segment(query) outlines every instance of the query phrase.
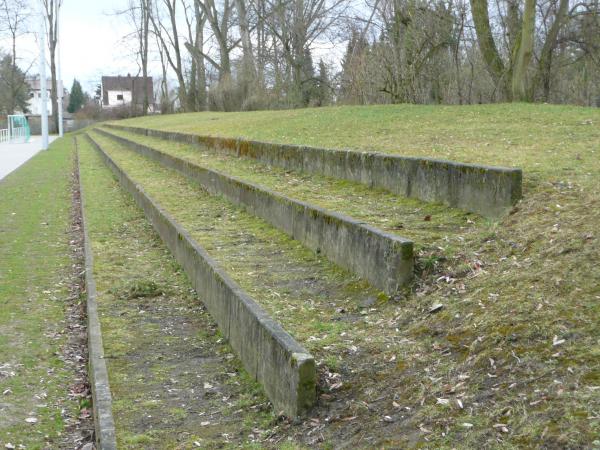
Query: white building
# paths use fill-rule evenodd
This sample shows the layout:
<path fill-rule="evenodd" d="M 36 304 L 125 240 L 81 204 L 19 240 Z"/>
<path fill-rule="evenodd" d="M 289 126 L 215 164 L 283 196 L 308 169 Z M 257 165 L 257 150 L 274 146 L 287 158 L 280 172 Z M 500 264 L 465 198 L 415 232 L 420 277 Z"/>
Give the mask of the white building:
<path fill-rule="evenodd" d="M 37 116 L 41 115 L 41 100 L 42 93 L 40 87 L 40 80 L 39 76 L 35 76 L 26 78 L 26 81 L 29 86 L 28 110 L 30 115 Z M 48 98 L 47 107 L 48 115 L 52 116 L 53 112 L 51 98 L 51 90 L 52 84 L 51 79 L 47 79 L 47 92 Z M 63 91 L 63 99 L 67 98 L 69 92 Z M 59 81 L 59 86 L 62 86 L 62 82 Z"/>
<path fill-rule="evenodd" d="M 149 105 L 149 112 L 153 112 L 154 108 L 154 102 L 153 79 L 150 77 L 133 77 L 129 75 L 127 76 L 103 76 L 101 88 L 101 103 L 103 108 L 112 108 L 132 105 L 143 107 L 146 92 Z"/>

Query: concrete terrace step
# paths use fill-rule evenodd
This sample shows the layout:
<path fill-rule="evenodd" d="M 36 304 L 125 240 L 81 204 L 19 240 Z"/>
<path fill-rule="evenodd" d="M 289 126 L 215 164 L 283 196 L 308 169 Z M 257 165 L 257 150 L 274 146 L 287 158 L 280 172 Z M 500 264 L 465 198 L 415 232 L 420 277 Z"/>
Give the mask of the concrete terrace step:
<path fill-rule="evenodd" d="M 123 191 L 88 140 L 81 136 L 79 143 L 81 178 L 87 201 L 85 206 L 87 242 L 94 252 L 94 259 L 87 273 L 94 272 L 98 317 L 102 323 L 103 351 L 101 362 L 106 365 L 111 385 L 114 418 L 118 448 L 136 449 L 143 448 L 195 448 L 198 441 L 204 449 L 244 443 L 269 413 L 260 411 L 267 400 L 256 383 L 242 373 L 240 361 L 233 357 L 230 346 L 218 335 L 216 325 L 195 294 L 186 276 L 128 194 Z M 106 421 L 97 421 L 101 431 L 99 449 L 109 449 Z"/>
<path fill-rule="evenodd" d="M 80 175 L 81 171 L 77 138 L 75 136 L 74 141 L 76 149 L 77 173 L 76 177 L 80 196 L 80 202 L 79 206 L 83 231 L 84 247 L 85 271 L 86 312 L 88 327 L 88 339 L 89 379 L 92 392 L 95 428 L 95 439 L 96 447 L 102 450 L 117 450 L 116 435 L 112 406 L 112 397 L 104 352 L 100 319 L 99 319 L 97 299 L 98 295 L 93 272 L 94 266 L 94 257 L 85 214 L 85 195 Z"/>
<path fill-rule="evenodd" d="M 190 144 L 132 133 L 111 128 L 110 133 L 211 170 L 225 174 L 251 184 L 257 184 L 284 196 L 348 216 L 358 221 L 392 234 L 399 235 L 413 241 L 416 249 L 432 246 L 438 246 L 449 236 L 462 232 L 466 225 L 469 229 L 488 220 L 478 215 L 449 207 L 440 203 L 434 203 L 403 197 L 378 188 L 372 188 L 360 183 L 317 174 L 309 174 L 269 165 L 251 158 L 239 157 L 232 153 L 196 144 Z M 423 220 L 426 216 L 431 220 Z"/>
<path fill-rule="evenodd" d="M 441 160 L 345 150 L 327 149 L 251 141 L 241 139 L 204 136 L 112 124 L 108 127 L 160 138 L 226 150 L 240 156 L 247 156 L 275 166 L 312 173 L 316 173 L 359 182 L 374 187 L 379 187 L 401 195 L 426 201 L 441 202 L 452 207 L 460 208 L 492 218 L 499 218 L 512 208 L 522 197 L 522 169 L 478 165 Z"/>
<path fill-rule="evenodd" d="M 218 324 L 221 331 L 240 358 L 246 369 L 254 379 L 261 383 L 277 411 L 281 411 L 289 417 L 302 416 L 315 402 L 316 377 L 314 358 L 274 321 L 223 269 L 193 238 L 180 223 L 158 204 L 142 186 L 126 173 L 132 168 L 121 159 L 114 160 L 95 139 L 90 137 L 105 163 L 112 170 L 124 189 L 132 195 L 158 233 L 187 273 L 193 286 L 202 298 L 209 311 Z M 153 174 L 152 178 L 159 178 L 158 174 Z"/>
<path fill-rule="evenodd" d="M 320 251 L 334 262 L 368 280 L 374 286 L 391 295 L 395 295 L 401 287 L 412 279 L 413 271 L 413 245 L 411 241 L 373 227 L 342 214 L 328 211 L 320 207 L 284 196 L 254 183 L 250 183 L 235 177 L 194 164 L 189 161 L 138 143 L 132 140 L 101 130 L 97 130 L 102 134 L 121 143 L 141 155 L 146 156 L 178 172 L 199 183 L 212 194 L 221 195 L 275 226 L 313 250 Z"/>

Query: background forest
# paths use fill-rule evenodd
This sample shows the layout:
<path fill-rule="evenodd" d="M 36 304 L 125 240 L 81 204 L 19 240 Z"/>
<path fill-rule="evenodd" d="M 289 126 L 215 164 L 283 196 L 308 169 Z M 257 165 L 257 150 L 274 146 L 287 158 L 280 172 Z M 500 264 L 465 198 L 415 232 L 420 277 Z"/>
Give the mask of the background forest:
<path fill-rule="evenodd" d="M 128 0 L 116 15 L 127 23 L 130 32 L 124 39 L 139 69 L 135 75 L 152 76 L 155 81 L 155 98 L 144 99 L 146 104 L 154 103 L 162 113 L 181 111 L 227 111 L 292 108 L 338 104 L 469 104 L 517 101 L 563 103 L 600 107 L 600 0 L 154 0 Z M 24 105 L 27 89 L 24 81 L 30 67 L 18 67 L 17 40 L 32 29 L 30 6 L 25 0 L 0 0 L 0 33 L 13 47 L 0 52 L 0 110 L 7 114 Z M 55 77 L 56 20 L 63 0 L 42 0 L 48 15 L 47 25 L 52 81 Z M 140 114 L 148 108 L 125 113 Z"/>
<path fill-rule="evenodd" d="M 219 110 L 223 111 L 316 106 L 334 104 L 428 103 L 463 104 L 516 101 L 532 101 L 600 106 L 600 5 L 598 0 L 577 1 L 567 0 L 453 0 L 162 0 L 131 0 L 126 13 L 133 28 L 141 74 L 147 72 L 148 60 L 157 54 L 162 68 L 158 102 L 165 113 L 177 107 L 183 111 Z M 173 76 L 177 81 L 177 89 L 172 93 L 168 81 Z"/>

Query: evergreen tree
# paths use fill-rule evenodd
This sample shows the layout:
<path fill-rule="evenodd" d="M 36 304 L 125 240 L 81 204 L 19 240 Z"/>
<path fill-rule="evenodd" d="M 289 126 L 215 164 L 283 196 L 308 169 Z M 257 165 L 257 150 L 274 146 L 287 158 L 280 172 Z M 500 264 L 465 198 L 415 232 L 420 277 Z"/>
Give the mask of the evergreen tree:
<path fill-rule="evenodd" d="M 0 56 L 0 114 L 13 114 L 19 112 L 27 112 L 29 88 L 25 80 L 25 73 L 16 65 L 14 65 L 11 56 Z"/>
<path fill-rule="evenodd" d="M 331 102 L 331 90 L 329 77 L 326 65 L 321 58 L 319 65 L 319 73 L 317 81 L 316 98 L 316 106 L 328 106 Z"/>
<path fill-rule="evenodd" d="M 76 112 L 81 109 L 85 102 L 86 98 L 84 94 L 80 83 L 75 79 L 72 86 L 70 95 L 70 99 L 67 111 L 72 114 Z"/>
<path fill-rule="evenodd" d="M 301 90 L 302 98 L 301 106 L 305 107 L 309 106 L 310 102 L 314 98 L 316 91 L 316 81 L 312 55 L 310 50 L 307 46 L 304 51 L 304 57 L 302 61 L 303 65 L 302 66 L 303 77 Z"/>

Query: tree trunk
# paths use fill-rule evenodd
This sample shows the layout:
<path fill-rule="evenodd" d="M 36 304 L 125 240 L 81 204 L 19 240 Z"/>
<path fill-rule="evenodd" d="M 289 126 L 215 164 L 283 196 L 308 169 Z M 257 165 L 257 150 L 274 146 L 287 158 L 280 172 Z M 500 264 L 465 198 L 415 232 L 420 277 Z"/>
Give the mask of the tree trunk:
<path fill-rule="evenodd" d="M 479 47 L 488 71 L 496 85 L 507 98 L 510 98 L 510 92 L 507 85 L 505 67 L 499 54 L 492 35 L 488 11 L 488 0 L 470 0 L 473 18 Z"/>
<path fill-rule="evenodd" d="M 150 16 L 151 12 L 149 2 L 151 0 L 141 0 L 141 26 L 141 54 L 142 72 L 144 87 L 143 109 L 142 114 L 147 116 L 150 104 L 150 100 L 148 94 L 147 80 L 148 76 L 148 50 L 149 32 Z"/>
<path fill-rule="evenodd" d="M 518 46 L 515 50 L 515 55 L 514 67 L 512 73 L 512 92 L 513 100 L 522 101 L 531 101 L 530 91 L 528 90 L 527 75 L 528 70 L 533 54 L 535 26 L 535 20 L 536 0 L 526 0 L 521 31 L 521 35 Z"/>
<path fill-rule="evenodd" d="M 51 84 L 51 97 L 52 119 L 56 133 L 59 129 L 58 104 L 58 82 L 56 74 L 56 56 L 58 15 L 61 5 L 61 0 L 44 0 L 44 6 L 46 10 L 47 22 L 47 28 L 48 42 L 50 54 Z"/>
<path fill-rule="evenodd" d="M 241 82 L 244 98 L 248 96 L 250 91 L 256 80 L 256 69 L 253 52 L 245 0 L 235 0 L 235 4 L 238 14 L 238 20 L 243 52 L 242 69 L 242 78 Z"/>
<path fill-rule="evenodd" d="M 538 72 L 534 82 L 534 91 L 541 82 L 543 91 L 542 96 L 543 101 L 548 101 L 550 96 L 552 57 L 557 44 L 558 35 L 565 21 L 569 4 L 569 0 L 560 0 L 559 6 L 555 16 L 554 21 L 549 31 L 545 42 L 541 52 L 538 68 Z"/>
<path fill-rule="evenodd" d="M 221 9 L 222 13 L 221 20 L 214 0 L 194 1 L 202 10 L 208 21 L 218 45 L 219 49 L 219 54 L 220 60 L 218 64 L 205 54 L 200 52 L 219 72 L 219 82 L 231 79 L 231 70 L 230 55 L 231 49 L 228 45 L 229 25 L 229 21 L 231 10 L 231 5 L 229 0 L 225 0 Z"/>
<path fill-rule="evenodd" d="M 196 61 L 196 74 L 195 72 L 197 90 L 196 99 L 198 112 L 207 110 L 206 72 L 206 67 L 204 58 L 198 58 Z M 202 51 L 204 42 L 204 28 L 206 21 L 206 15 L 203 15 L 197 2 L 195 2 L 195 8 L 196 30 L 195 43 L 196 49 Z"/>

